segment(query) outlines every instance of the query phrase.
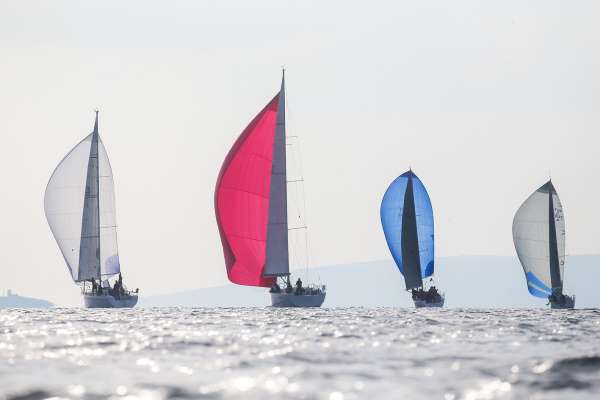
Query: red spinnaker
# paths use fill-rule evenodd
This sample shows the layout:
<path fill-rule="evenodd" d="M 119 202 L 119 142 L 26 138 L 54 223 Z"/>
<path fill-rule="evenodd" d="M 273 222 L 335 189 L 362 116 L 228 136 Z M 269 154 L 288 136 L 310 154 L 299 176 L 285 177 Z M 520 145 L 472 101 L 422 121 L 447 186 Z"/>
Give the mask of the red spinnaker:
<path fill-rule="evenodd" d="M 269 287 L 274 283 L 275 277 L 263 277 L 266 255 L 267 225 L 268 225 L 272 160 L 279 99 L 278 93 L 253 120 L 240 135 L 226 157 L 220 171 L 217 181 L 215 193 L 215 211 L 223 248 L 228 277 L 231 282 L 243 285 Z"/>

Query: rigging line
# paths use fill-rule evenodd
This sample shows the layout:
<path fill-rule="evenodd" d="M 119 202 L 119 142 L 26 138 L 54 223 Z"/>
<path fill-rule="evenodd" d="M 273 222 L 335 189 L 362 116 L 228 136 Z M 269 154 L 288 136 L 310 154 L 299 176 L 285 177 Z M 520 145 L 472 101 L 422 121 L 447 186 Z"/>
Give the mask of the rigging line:
<path fill-rule="evenodd" d="M 300 143 L 298 143 L 298 152 L 300 155 L 298 158 L 300 172 L 301 178 L 302 176 L 302 181 L 300 185 L 302 192 L 301 196 L 303 201 L 303 205 L 304 213 L 303 220 L 306 226 L 308 223 L 307 212 L 308 214 L 306 203 L 306 195 L 304 182 L 303 171 L 303 166 L 301 154 L 302 154 L 301 149 Z M 308 229 L 305 235 L 305 266 L 307 277 L 308 279 L 309 254 L 309 240 Z"/>
<path fill-rule="evenodd" d="M 304 236 L 305 254 L 304 260 L 305 264 L 305 270 L 308 280 L 309 278 L 308 273 L 309 255 L 309 238 L 307 226 L 308 226 L 306 199 L 303 173 L 302 152 L 300 142 L 300 140 L 296 140 L 294 141 L 297 146 L 296 156 L 296 161 L 298 165 L 300 182 L 299 181 L 300 190 L 296 186 L 297 211 L 301 221 L 303 222 L 306 227 Z M 287 125 L 295 126 L 293 122 L 294 118 L 293 112 L 289 112 L 292 104 L 288 99 L 290 98 L 289 93 L 289 87 L 285 87 L 287 92 L 285 105 L 286 117 L 290 117 L 287 120 L 293 123 Z M 302 210 L 300 210 L 301 205 L 298 197 L 302 197 Z M 292 137 L 299 139 L 296 135 L 289 135 Z M 301 189 L 302 193 L 299 193 Z"/>
<path fill-rule="evenodd" d="M 294 129 L 294 117 L 290 111 L 290 107 L 289 96 L 286 96 L 286 100 L 285 107 L 287 124 L 286 135 L 286 145 L 288 156 L 289 165 L 293 168 L 293 176 L 294 178 L 298 177 L 298 170 L 296 148 L 295 146 L 298 136 L 293 134 L 293 132 L 289 132 L 289 128 Z M 294 262 L 293 263 L 295 268 L 301 268 L 302 264 L 299 247 L 301 238 L 298 234 L 291 234 L 289 237 L 292 245 Z M 298 196 L 298 188 L 296 184 L 289 186 L 293 193 L 289 193 L 294 200 L 292 214 L 295 222 L 299 222 L 303 223 L 302 219 L 296 217 L 300 214 Z M 296 179 L 292 179 L 290 183 L 295 183 Z M 290 233 L 292 230 L 288 230 Z"/>

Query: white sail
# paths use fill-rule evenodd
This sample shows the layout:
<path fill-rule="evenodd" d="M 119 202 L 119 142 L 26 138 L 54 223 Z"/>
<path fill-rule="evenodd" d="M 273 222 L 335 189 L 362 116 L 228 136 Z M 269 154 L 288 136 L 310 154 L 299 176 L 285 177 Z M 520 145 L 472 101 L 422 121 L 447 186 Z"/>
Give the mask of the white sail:
<path fill-rule="evenodd" d="M 521 206 L 515 215 L 513 222 L 513 239 L 517 254 L 525 272 L 529 291 L 533 296 L 545 297 L 551 294 L 553 290 L 562 291 L 562 287 L 564 268 L 565 244 L 565 226 L 562 205 L 558 196 L 551 182 L 548 182 L 533 193 Z"/>
<path fill-rule="evenodd" d="M 263 276 L 282 276 L 289 275 L 288 221 L 287 208 L 287 177 L 286 152 L 285 107 L 285 89 L 283 77 L 280 91 L 275 132 L 271 178 L 269 209 L 269 217 L 267 229 L 266 259 Z"/>
<path fill-rule="evenodd" d="M 107 275 L 118 274 L 120 271 L 120 265 L 118 252 L 117 237 L 116 209 L 114 183 L 111 165 L 105 148 L 101 139 L 99 141 L 98 159 L 99 161 L 99 191 L 100 195 L 99 200 L 100 234 L 100 249 L 101 275 Z"/>
<path fill-rule="evenodd" d="M 47 220 L 73 278 L 77 282 L 93 278 L 99 279 L 101 275 L 114 274 L 120 271 L 117 247 L 114 189 L 112 172 L 106 151 L 97 133 L 97 119 L 94 132 L 86 137 L 69 152 L 56 168 L 49 181 L 45 192 L 44 207 Z"/>

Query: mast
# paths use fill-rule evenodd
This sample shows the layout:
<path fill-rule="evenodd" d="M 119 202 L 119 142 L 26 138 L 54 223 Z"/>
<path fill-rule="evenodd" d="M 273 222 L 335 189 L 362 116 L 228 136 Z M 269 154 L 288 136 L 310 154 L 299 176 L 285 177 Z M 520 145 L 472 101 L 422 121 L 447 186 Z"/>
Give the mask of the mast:
<path fill-rule="evenodd" d="M 410 170 L 408 178 L 407 186 L 404 198 L 402 225 L 401 244 L 402 257 L 403 263 L 406 288 L 408 290 L 422 286 L 421 267 L 419 249 L 417 226 L 413 185 L 413 174 Z"/>
<path fill-rule="evenodd" d="M 552 291 L 561 294 L 562 292 L 562 283 L 560 273 L 558 254 L 558 248 L 556 232 L 556 221 L 553 200 L 553 196 L 554 188 L 550 180 L 548 183 L 548 201 L 549 209 L 548 207 L 549 229 L 549 254 L 550 274 Z"/>
<path fill-rule="evenodd" d="M 91 154 L 95 147 L 96 168 L 94 180 L 96 196 L 96 218 L 97 224 L 96 228 L 97 242 L 97 255 L 96 257 L 98 261 L 97 274 L 100 285 L 101 283 L 102 272 L 101 261 L 101 231 L 100 208 L 100 177 L 99 146 L 98 144 L 99 140 L 98 117 L 99 111 L 97 108 L 95 111 L 95 119 L 92 143 L 92 147 Z"/>
<path fill-rule="evenodd" d="M 288 220 L 287 209 L 287 184 L 285 106 L 285 69 L 282 74 L 281 88 L 279 95 L 273 147 L 272 164 L 270 183 L 269 210 L 267 230 L 266 256 L 263 277 L 289 276 Z"/>

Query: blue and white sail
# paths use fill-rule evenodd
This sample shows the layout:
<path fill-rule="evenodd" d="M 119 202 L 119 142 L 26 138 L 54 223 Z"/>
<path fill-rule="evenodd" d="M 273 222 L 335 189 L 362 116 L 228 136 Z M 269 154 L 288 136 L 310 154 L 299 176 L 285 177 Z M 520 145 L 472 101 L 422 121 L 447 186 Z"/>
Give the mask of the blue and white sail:
<path fill-rule="evenodd" d="M 432 276 L 434 272 L 434 226 L 432 205 L 425 187 L 415 174 L 410 170 L 394 180 L 385 193 L 381 204 L 380 213 L 383 230 L 391 253 L 400 271 L 404 277 L 407 290 L 423 286 L 423 279 Z"/>
<path fill-rule="evenodd" d="M 48 183 L 44 198 L 44 206 L 46 217 L 74 281 L 79 282 L 94 279 L 98 280 L 120 272 L 117 237 L 114 184 L 112 171 L 106 150 L 98 133 L 98 115 L 97 112 L 93 132 L 87 136 L 68 153 L 55 169 Z"/>
<path fill-rule="evenodd" d="M 562 295 L 565 257 L 565 224 L 562 204 L 551 181 L 548 182 L 535 191 L 521 206 L 515 215 L 512 228 L 514 245 L 519 259 L 524 269 L 529 293 L 537 297 L 546 298 L 553 293 Z"/>

